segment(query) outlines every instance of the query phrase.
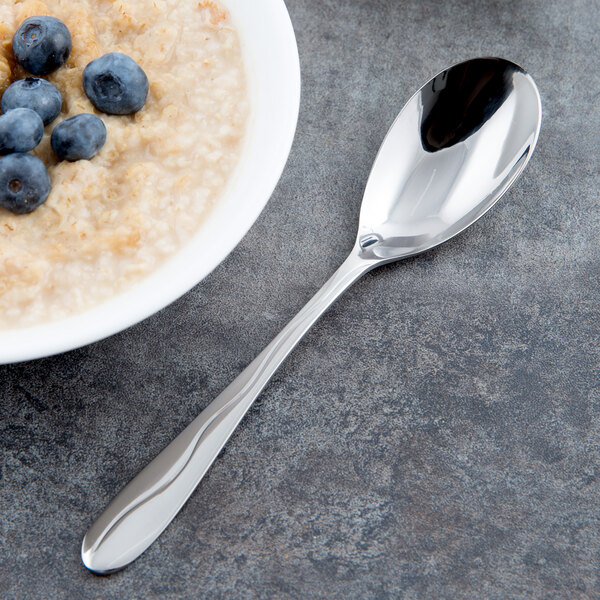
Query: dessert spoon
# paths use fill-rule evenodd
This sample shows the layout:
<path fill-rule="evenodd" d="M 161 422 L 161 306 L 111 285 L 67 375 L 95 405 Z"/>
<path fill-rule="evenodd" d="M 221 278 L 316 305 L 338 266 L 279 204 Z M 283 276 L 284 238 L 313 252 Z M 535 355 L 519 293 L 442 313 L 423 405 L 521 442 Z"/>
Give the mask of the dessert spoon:
<path fill-rule="evenodd" d="M 286 327 L 226 389 L 172 442 L 128 484 L 97 519 L 84 538 L 81 552 L 84 565 L 94 572 L 106 574 L 123 568 L 148 548 L 173 519 L 197 486 L 241 420 L 276 370 L 308 330 L 329 306 L 360 277 L 375 267 L 421 253 L 457 235 L 487 212 L 517 178 L 531 157 L 538 137 L 541 123 L 541 100 L 533 79 L 518 65 L 500 58 L 476 58 L 453 66 L 439 73 L 412 96 L 392 125 L 378 153 L 366 185 L 355 246 L 347 259 L 325 285 Z"/>

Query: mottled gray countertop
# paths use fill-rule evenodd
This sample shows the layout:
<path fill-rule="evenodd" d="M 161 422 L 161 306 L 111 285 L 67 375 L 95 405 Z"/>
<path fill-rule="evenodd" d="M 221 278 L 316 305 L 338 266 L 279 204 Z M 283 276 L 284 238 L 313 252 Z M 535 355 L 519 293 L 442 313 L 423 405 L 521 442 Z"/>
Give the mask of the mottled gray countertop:
<path fill-rule="evenodd" d="M 425 598 L 591 598 L 600 597 L 600 269 L 599 139 L 600 83 L 597 0 L 444 0 L 287 0 L 298 38 L 303 74 L 303 99 L 296 141 L 280 185 L 256 225 L 223 265 L 184 298 L 136 327 L 97 344 L 61 356 L 0 369 L 0 599 L 84 599 Z M 399 109 L 420 84 L 445 66 L 476 55 L 500 55 L 522 64 L 538 82 L 544 106 L 542 133 L 532 161 L 509 195 L 469 231 L 433 252 L 368 274 L 317 324 L 270 384 L 197 491 L 165 534 L 129 569 L 104 579 L 87 573 L 78 558 L 81 536 L 115 493 L 236 376 L 326 280 L 352 247 L 363 186 L 382 138 Z"/>

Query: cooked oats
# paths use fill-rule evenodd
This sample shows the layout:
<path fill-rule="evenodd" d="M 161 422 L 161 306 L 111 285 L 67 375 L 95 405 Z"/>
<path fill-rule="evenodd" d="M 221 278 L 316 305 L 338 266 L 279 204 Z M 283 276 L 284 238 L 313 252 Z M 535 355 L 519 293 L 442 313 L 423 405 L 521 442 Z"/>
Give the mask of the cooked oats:
<path fill-rule="evenodd" d="M 191 238 L 222 193 L 239 158 L 249 110 L 244 68 L 238 37 L 226 11 L 213 1 L 183 0 L 3 0 L 0 7 L 0 94 L 13 81 L 26 76 L 12 58 L 10 39 L 24 18 L 49 14 L 66 22 L 73 39 L 73 50 L 66 65 L 47 78 L 63 93 L 63 112 L 46 130 L 43 141 L 34 152 L 48 166 L 53 188 L 46 203 L 28 216 L 16 216 L 0 208 L 0 329 L 22 327 L 78 313 L 100 303 L 151 272 Z M 123 52 L 137 61 L 149 77 L 150 91 L 145 108 L 133 116 L 110 116 L 97 112 L 82 90 L 82 71 L 90 61 L 108 52 Z M 62 119 L 84 112 L 96 113 L 104 120 L 109 135 L 105 146 L 92 161 L 58 162 L 50 147 L 50 132 Z"/>

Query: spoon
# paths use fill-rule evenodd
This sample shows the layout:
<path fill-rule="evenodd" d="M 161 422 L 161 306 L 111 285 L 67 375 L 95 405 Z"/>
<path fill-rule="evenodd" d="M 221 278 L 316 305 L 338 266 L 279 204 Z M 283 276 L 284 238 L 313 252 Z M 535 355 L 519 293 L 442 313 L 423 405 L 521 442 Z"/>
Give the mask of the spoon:
<path fill-rule="evenodd" d="M 350 255 L 333 276 L 286 327 L 226 389 L 171 443 L 128 484 L 104 511 L 88 531 L 82 543 L 82 561 L 93 572 L 106 574 L 123 568 L 145 551 L 173 519 L 197 486 L 243 417 L 279 366 L 324 311 L 349 287 L 364 274 L 377 266 L 418 254 L 440 244 L 458 234 L 486 213 L 518 177 L 529 160 L 536 144 L 541 124 L 541 101 L 534 80 L 514 63 L 498 58 L 477 58 L 453 66 L 436 75 L 409 100 L 392 125 L 378 153 L 366 186 L 356 243 Z"/>

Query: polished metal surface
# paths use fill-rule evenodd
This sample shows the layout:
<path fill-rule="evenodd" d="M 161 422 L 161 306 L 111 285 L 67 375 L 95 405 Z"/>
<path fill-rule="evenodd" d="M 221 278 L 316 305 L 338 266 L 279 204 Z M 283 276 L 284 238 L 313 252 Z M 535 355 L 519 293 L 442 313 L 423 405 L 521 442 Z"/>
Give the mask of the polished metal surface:
<path fill-rule="evenodd" d="M 377 266 L 425 251 L 455 236 L 483 215 L 514 182 L 530 158 L 538 138 L 541 122 L 540 97 L 533 79 L 515 64 L 498 58 L 481 58 L 464 62 L 443 71 L 425 85 L 409 100 L 389 131 L 377 156 L 365 190 L 356 245 L 348 258 L 328 282 L 257 358 L 164 450 L 124 488 L 91 527 L 83 540 L 82 559 L 87 568 L 98 573 L 109 573 L 122 568 L 134 560 L 160 535 L 192 493 L 240 421 L 271 377 L 307 331 L 331 304 L 362 275 Z"/>

